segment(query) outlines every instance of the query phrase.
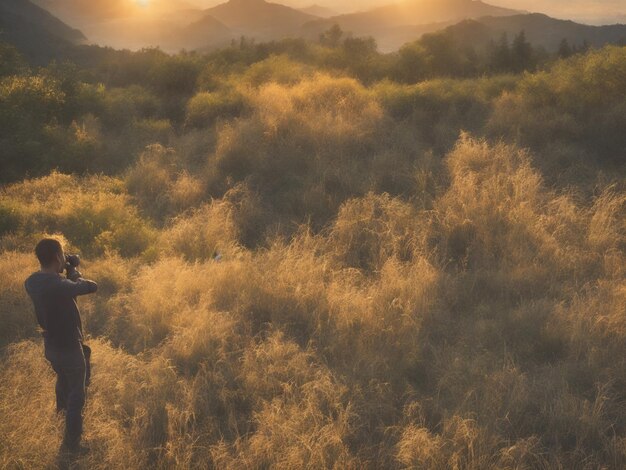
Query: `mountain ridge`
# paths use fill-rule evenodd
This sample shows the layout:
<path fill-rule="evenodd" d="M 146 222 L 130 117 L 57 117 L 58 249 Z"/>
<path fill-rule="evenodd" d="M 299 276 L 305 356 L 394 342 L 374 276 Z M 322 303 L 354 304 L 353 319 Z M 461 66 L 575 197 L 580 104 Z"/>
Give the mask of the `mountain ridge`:
<path fill-rule="evenodd" d="M 361 36 L 373 36 L 382 52 L 391 52 L 399 49 L 403 44 L 417 40 L 424 34 L 446 29 L 463 38 L 463 44 L 470 40 L 478 43 L 500 38 L 504 32 L 511 37 L 524 30 L 530 43 L 552 52 L 557 50 L 564 38 L 573 46 L 585 43 L 599 48 L 605 44 L 626 44 L 626 25 L 591 26 L 568 20 L 559 20 L 540 13 L 501 16 L 509 10 L 473 0 L 412 0 L 397 4 L 390 9 L 385 6 L 361 13 L 371 22 L 376 19 L 375 12 L 387 11 L 387 16 L 379 15 L 379 21 L 362 30 L 346 28 L 346 23 L 336 22 L 337 18 L 355 18 L 354 14 L 323 19 L 283 5 L 262 0 L 231 0 L 211 8 L 182 10 L 150 23 L 144 23 L 143 36 L 133 47 L 159 46 L 172 53 L 180 49 L 195 50 L 208 50 L 225 46 L 241 35 L 261 41 L 281 39 L 285 37 L 301 37 L 316 40 L 323 31 L 338 23 L 346 33 Z M 5 39 L 24 51 L 26 56 L 39 62 L 61 55 L 72 45 L 85 43 L 86 38 L 80 31 L 69 26 L 30 0 L 3 0 L 0 4 L 0 28 Z M 482 24 L 483 29 L 456 19 L 470 12 L 481 12 L 486 10 L 497 14 L 468 19 Z M 124 31 L 133 31 L 125 22 L 118 25 L 117 48 L 123 48 L 128 39 L 121 36 Z M 418 17 L 407 14 L 421 6 L 433 7 L 426 13 Z M 421 24 L 410 24 L 424 18 L 445 19 L 443 21 Z M 442 16 L 446 8 L 457 7 L 450 19 Z M 399 9 L 405 8 L 403 17 L 393 17 Z M 471 38 L 463 36 L 475 33 Z"/>
<path fill-rule="evenodd" d="M 205 15 L 209 15 L 224 24 L 236 34 L 242 34 L 248 36 L 254 36 L 260 39 L 277 39 L 289 35 L 297 34 L 305 23 L 319 18 L 314 16 L 284 5 L 263 0 L 230 0 L 219 5 L 204 10 Z"/>
<path fill-rule="evenodd" d="M 607 25 L 601 26 L 587 25 L 568 20 L 557 19 L 541 13 L 534 13 L 523 15 L 515 15 L 508 17 L 485 17 L 478 20 L 489 27 L 496 36 L 506 33 L 510 35 L 515 34 L 522 30 L 525 32 L 526 38 L 531 44 L 545 47 L 549 52 L 556 52 L 562 40 L 567 40 L 570 45 L 580 45 L 584 42 L 593 47 L 601 47 L 607 44 L 619 44 L 626 45 L 626 25 Z"/>
<path fill-rule="evenodd" d="M 317 23 L 325 26 L 329 23 L 337 23 L 342 28 L 355 34 L 362 34 L 364 30 L 427 24 L 442 22 L 459 21 L 463 19 L 480 17 L 489 15 L 498 16 L 516 14 L 520 11 L 490 5 L 479 0 L 407 0 L 397 3 L 393 3 L 365 11 L 340 15 L 306 25 L 311 29 Z"/>
<path fill-rule="evenodd" d="M 317 4 L 313 4 L 306 7 L 298 8 L 298 10 L 308 14 L 322 18 L 328 18 L 339 15 L 339 13 L 335 11 L 330 8 L 326 7 Z"/>
<path fill-rule="evenodd" d="M 74 46 L 86 43 L 87 37 L 79 30 L 71 27 L 44 9 L 38 6 L 29 0 L 3 0 L 0 4 L 0 40 L 13 44 L 27 57 L 35 63 L 43 64 Z"/>

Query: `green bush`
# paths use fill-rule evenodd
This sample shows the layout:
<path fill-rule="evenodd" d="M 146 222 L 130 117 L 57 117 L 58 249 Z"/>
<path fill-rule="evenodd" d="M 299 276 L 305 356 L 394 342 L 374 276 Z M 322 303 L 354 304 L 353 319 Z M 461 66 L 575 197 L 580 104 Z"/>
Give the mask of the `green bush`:
<path fill-rule="evenodd" d="M 8 233 L 14 233 L 21 227 L 22 219 L 19 210 L 19 206 L 8 201 L 0 200 L 0 237 Z"/>
<path fill-rule="evenodd" d="M 293 85 L 304 79 L 309 78 L 314 74 L 313 69 L 309 66 L 294 61 L 285 55 L 273 55 L 268 58 L 252 65 L 248 68 L 242 80 L 255 87 L 268 83 L 278 83 L 284 85 Z"/>
<path fill-rule="evenodd" d="M 219 131 L 216 151 L 209 161 L 209 190 L 215 195 L 222 195 L 228 188 L 224 183 L 230 180 L 236 183 L 247 181 L 251 189 L 261 195 L 262 201 L 283 219 L 303 222 L 309 217 L 317 228 L 329 221 L 343 201 L 350 197 L 364 194 L 370 190 L 385 190 L 396 194 L 410 192 L 414 183 L 412 177 L 418 158 L 419 148 L 407 128 L 394 126 L 368 90 L 353 80 L 319 76 L 290 87 L 274 84 L 263 86 L 251 99 L 251 115 L 222 127 Z"/>
<path fill-rule="evenodd" d="M 608 46 L 602 49 L 560 61 L 546 71 L 526 76 L 511 93 L 504 94 L 497 102 L 489 127 L 493 134 L 507 136 L 514 139 L 519 143 L 542 151 L 547 169 L 553 174 L 562 170 L 563 163 L 553 162 L 550 155 L 556 147 L 571 149 L 566 154 L 564 164 L 570 164 L 580 150 L 591 156 L 590 161 L 617 162 L 622 158 L 626 142 L 622 129 L 626 126 L 623 97 L 626 92 L 623 76 L 625 72 L 626 48 L 622 47 Z"/>
<path fill-rule="evenodd" d="M 201 92 L 197 94 L 187 102 L 185 124 L 189 128 L 205 128 L 211 126 L 218 120 L 228 120 L 240 116 L 246 108 L 246 100 L 241 93 L 235 90 L 227 90 L 229 91 Z"/>
<path fill-rule="evenodd" d="M 101 254 L 108 251 L 115 251 L 127 256 L 136 256 L 147 250 L 155 239 L 155 235 L 150 225 L 140 217 L 136 208 L 132 206 L 127 195 L 123 193 L 123 186 L 119 180 L 102 177 L 94 177 L 79 179 L 53 172 L 51 176 L 12 185 L 4 189 L 0 199 L 2 203 L 21 207 L 22 228 L 15 234 L 28 236 L 35 233 L 56 233 L 64 235 L 71 244 L 88 255 Z M 37 199 L 31 199 L 34 192 Z"/>

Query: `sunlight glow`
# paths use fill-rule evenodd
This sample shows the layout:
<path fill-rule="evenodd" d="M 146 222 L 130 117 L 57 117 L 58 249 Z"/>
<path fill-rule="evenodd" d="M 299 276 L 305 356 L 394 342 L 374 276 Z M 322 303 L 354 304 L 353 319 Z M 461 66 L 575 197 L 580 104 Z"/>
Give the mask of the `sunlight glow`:
<path fill-rule="evenodd" d="M 134 0 L 137 5 L 144 7 L 148 7 L 150 3 L 150 0 Z"/>

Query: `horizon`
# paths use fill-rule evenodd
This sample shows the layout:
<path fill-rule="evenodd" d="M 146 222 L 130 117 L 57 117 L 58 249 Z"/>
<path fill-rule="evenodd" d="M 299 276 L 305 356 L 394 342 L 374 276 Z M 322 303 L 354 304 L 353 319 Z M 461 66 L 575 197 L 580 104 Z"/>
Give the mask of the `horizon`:
<path fill-rule="evenodd" d="M 558 19 L 570 20 L 582 23 L 594 25 L 621 23 L 626 22 L 626 6 L 622 0 L 599 0 L 593 1 L 575 0 L 571 1 L 563 0 L 550 1 L 542 0 L 482 0 L 484 3 L 499 7 L 514 9 L 531 13 L 542 13 Z M 294 8 L 306 8 L 314 5 L 318 5 L 334 11 L 338 14 L 347 14 L 364 11 L 383 6 L 403 2 L 391 0 L 344 0 L 331 2 L 327 0 L 265 0 L 271 3 L 281 4 Z M 209 8 L 226 2 L 229 0 L 180 0 L 181 8 L 171 8 L 170 4 L 175 2 L 167 2 L 168 6 L 164 6 L 162 0 L 119 0 L 128 2 L 130 16 L 150 16 L 151 12 L 183 9 L 185 5 L 198 8 Z M 87 24 L 81 21 L 80 13 L 76 15 L 55 6 L 53 0 L 33 0 L 38 4 L 48 9 L 61 19 L 79 28 L 84 28 Z M 92 0 L 73 0 L 78 4 L 93 4 Z M 157 10 L 153 4 L 160 4 Z"/>
<path fill-rule="evenodd" d="M 203 44 L 176 40 L 184 29 L 198 21 L 204 9 L 229 2 L 226 0 L 117 0 L 113 1 L 57 0 L 32 0 L 72 27 L 78 29 L 86 36 L 89 43 L 116 48 L 136 50 L 146 47 L 160 47 L 167 52 L 175 52 L 183 48 L 220 47 L 241 34 L 261 41 L 295 34 L 302 37 L 310 37 L 321 32 L 313 33 L 289 20 L 287 25 L 283 19 L 260 16 L 263 26 L 259 29 L 242 25 L 232 27 L 228 20 L 216 12 L 215 19 L 232 29 L 226 35 L 218 36 Z M 466 18 L 479 18 L 467 11 L 463 13 L 452 8 L 442 16 L 441 9 L 431 2 L 425 0 L 423 13 L 417 15 L 414 7 L 410 16 L 397 12 L 391 13 L 394 24 L 386 23 L 379 27 L 366 21 L 360 26 L 340 24 L 343 29 L 358 36 L 373 36 L 381 52 L 391 52 L 398 49 L 401 45 L 416 39 L 433 26 L 439 24 L 452 24 Z M 617 0 L 589 2 L 577 1 L 575 6 L 566 9 L 563 0 L 559 0 L 555 3 L 541 0 L 495 0 L 482 2 L 485 6 L 479 8 L 499 7 L 530 13 L 539 13 L 561 20 L 571 20 L 581 24 L 596 25 L 626 23 L 626 14 L 619 12 Z M 271 0 L 270 3 L 280 4 L 293 8 L 304 8 L 315 5 L 328 8 L 339 15 L 370 11 L 378 6 L 394 4 L 393 0 L 347 0 L 331 5 L 328 0 Z M 210 36 L 212 29 L 203 27 L 193 33 L 197 39 L 202 34 Z M 240 15 L 245 15 L 246 8 L 237 7 Z M 479 16 L 489 16 L 488 12 Z"/>
<path fill-rule="evenodd" d="M 566 0 L 547 1 L 543 0 L 481 0 L 485 3 L 501 7 L 528 11 L 532 13 L 543 13 L 561 19 L 569 19 L 582 21 L 586 20 L 595 24 L 602 20 L 608 21 L 612 18 L 623 20 L 626 15 L 626 6 L 622 0 L 598 0 L 594 1 L 574 0 L 570 1 Z M 304 8 L 316 4 L 336 11 L 341 14 L 358 12 L 395 3 L 399 3 L 392 0 L 345 0 L 341 1 L 313 0 L 286 0 L 282 2 L 278 0 L 265 0 L 274 3 L 279 3 L 296 8 Z M 191 0 L 190 4 L 195 3 L 202 7 L 211 7 L 229 0 Z"/>

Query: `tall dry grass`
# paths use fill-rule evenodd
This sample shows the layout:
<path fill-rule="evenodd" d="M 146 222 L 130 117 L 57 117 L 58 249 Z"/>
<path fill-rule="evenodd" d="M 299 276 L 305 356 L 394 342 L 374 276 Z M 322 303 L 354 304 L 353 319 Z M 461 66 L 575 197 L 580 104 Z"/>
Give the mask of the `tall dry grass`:
<path fill-rule="evenodd" d="M 625 198 L 614 186 L 601 193 L 592 204 L 583 204 L 572 195 L 547 188 L 527 153 L 504 143 L 492 145 L 465 134 L 445 160 L 448 184 L 426 211 L 419 203 L 372 193 L 344 202 L 331 226 L 317 235 L 304 227 L 289 241 L 277 237 L 263 249 L 249 250 L 240 241 L 246 221 L 246 188 L 180 216 L 165 225 L 146 258 L 129 258 L 114 250 L 86 264 L 86 272 L 101 283 L 100 293 L 81 302 L 94 353 L 94 373 L 86 417 L 87 439 L 94 451 L 81 462 L 91 468 L 135 467 L 178 468 L 543 468 L 618 468 L 626 457 L 620 422 L 625 418 L 620 389 L 626 375 L 624 364 L 624 282 Z M 0 427 L 3 467 L 42 468 L 54 464 L 61 421 L 52 414 L 52 375 L 44 360 L 21 281 L 33 267 L 32 254 L 5 251 L 1 265 L 3 344 L 11 343 L 4 351 L 0 400 L 4 418 Z M 55 197 L 70 182 L 59 174 L 6 188 L 2 199 L 29 209 L 22 214 L 25 231 L 47 207 L 63 215 L 67 209 Z M 74 193 L 109 207 L 127 199 L 122 188 L 110 200 L 103 191 L 116 187 L 113 181 L 79 180 Z M 114 231 L 118 209 L 102 209 Z M 77 248 L 91 249 L 93 241 L 73 235 Z M 61 217 L 63 234 L 78 229 Z M 18 236 L 14 230 L 2 239 L 7 245 Z M 216 248 L 224 255 L 221 261 L 212 260 Z"/>
<path fill-rule="evenodd" d="M 626 360 L 626 198 L 618 167 L 585 176 L 582 187 L 567 185 L 552 172 L 562 155 L 543 144 L 531 118 L 505 105 L 512 99 L 529 112 L 599 80 L 598 69 L 619 70 L 619 51 L 611 49 L 588 58 L 593 69 L 582 79 L 566 75 L 586 63 L 580 58 L 534 76 L 458 82 L 440 81 L 405 87 L 383 82 L 369 89 L 351 79 L 309 74 L 296 78 L 298 66 L 279 56 L 260 63 L 234 85 L 246 109 L 235 118 L 213 124 L 214 111 L 225 105 L 219 87 L 189 99 L 187 125 L 203 128 L 178 139 L 178 149 L 150 145 L 121 177 L 50 175 L 4 186 L 0 191 L 0 468 L 49 468 L 61 464 L 57 451 L 63 423 L 53 412 L 53 374 L 46 363 L 22 280 L 36 267 L 32 247 L 42 234 L 53 234 L 84 256 L 84 273 L 100 283 L 97 295 L 79 299 L 93 355 L 93 376 L 85 418 L 86 440 L 93 449 L 77 465 L 93 469 L 128 468 L 432 468 L 436 469 L 623 468 L 626 464 Z M 472 115 L 491 122 L 485 132 L 497 132 L 500 124 L 516 125 L 519 143 L 540 142 L 527 150 L 509 140 L 489 140 L 458 130 Z M 614 82 L 606 91 L 615 95 L 622 85 Z"/>

